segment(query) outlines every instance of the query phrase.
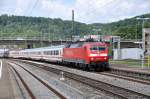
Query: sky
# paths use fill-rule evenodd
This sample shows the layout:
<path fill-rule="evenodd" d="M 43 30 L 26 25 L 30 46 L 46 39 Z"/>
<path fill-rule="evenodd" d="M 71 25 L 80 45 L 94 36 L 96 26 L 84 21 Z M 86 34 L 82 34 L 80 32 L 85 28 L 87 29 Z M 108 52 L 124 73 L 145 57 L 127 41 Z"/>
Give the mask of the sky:
<path fill-rule="evenodd" d="M 118 21 L 126 18 L 130 18 L 135 16 L 144 14 L 149 13 L 150 13 L 150 0 L 0 0 L 0 15 L 5 14 L 11 15 L 28 16 L 44 17 L 55 18 L 60 18 L 64 20 L 71 20 L 72 18 L 71 14 L 73 9 L 74 11 L 75 17 L 74 15 L 75 20 L 83 23 L 89 23 L 87 24 L 94 23 L 108 23 Z"/>

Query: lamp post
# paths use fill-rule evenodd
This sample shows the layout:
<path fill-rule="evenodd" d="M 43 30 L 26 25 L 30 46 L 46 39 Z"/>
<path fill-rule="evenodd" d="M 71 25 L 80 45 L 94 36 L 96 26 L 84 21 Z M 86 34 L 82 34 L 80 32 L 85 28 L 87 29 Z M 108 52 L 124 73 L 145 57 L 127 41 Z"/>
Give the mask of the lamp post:
<path fill-rule="evenodd" d="M 141 18 L 139 17 L 135 19 L 140 20 L 142 20 L 142 50 L 143 50 L 142 54 L 142 58 L 141 63 L 143 69 L 144 67 L 144 56 L 145 46 L 144 41 L 145 43 L 144 30 L 144 26 L 145 20 L 149 20 L 150 18 Z"/>

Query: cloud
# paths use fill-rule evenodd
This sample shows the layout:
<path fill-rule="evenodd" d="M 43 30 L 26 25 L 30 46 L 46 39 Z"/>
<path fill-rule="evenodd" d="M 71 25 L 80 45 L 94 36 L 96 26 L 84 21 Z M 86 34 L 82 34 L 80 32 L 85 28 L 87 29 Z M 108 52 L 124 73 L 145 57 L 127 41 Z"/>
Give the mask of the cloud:
<path fill-rule="evenodd" d="M 42 8 L 48 12 L 50 17 L 57 18 L 55 17 L 59 17 L 65 19 L 69 19 L 70 18 L 71 20 L 70 16 L 71 18 L 71 13 L 72 7 L 68 7 L 70 6 L 64 4 L 62 1 L 58 0 L 42 0 Z"/>
<path fill-rule="evenodd" d="M 77 0 L 75 7 L 74 6 L 77 15 L 75 16 L 77 16 L 77 20 L 79 20 L 83 22 L 90 23 L 93 21 L 94 23 L 94 21 L 97 22 L 95 21 L 99 22 L 97 21 L 105 18 L 103 16 L 107 14 L 108 15 L 107 9 L 104 9 L 111 4 L 114 0 L 90 0 L 92 1 L 84 0 Z"/>
<path fill-rule="evenodd" d="M 43 0 L 42 4 L 43 8 L 43 9 L 48 10 L 50 14 L 48 15 L 51 17 L 60 17 L 64 19 L 71 19 L 71 9 L 74 9 L 75 11 L 75 20 L 78 21 L 86 23 L 103 22 L 103 23 L 115 21 L 126 18 L 131 17 L 142 14 L 150 12 L 150 0 L 76 0 L 72 6 L 72 7 L 69 6 L 64 4 L 64 3 L 59 0 Z"/>
<path fill-rule="evenodd" d="M 4 6 L 2 11 L 0 13 L 5 12 L 11 14 L 19 15 L 34 16 L 38 16 L 56 18 L 61 18 L 65 20 L 71 20 L 71 12 L 73 8 L 75 11 L 75 20 L 78 21 L 86 23 L 103 23 L 117 21 L 125 18 L 132 17 L 146 13 L 150 13 L 150 0 L 5 0 L 4 3 L 0 4 Z M 7 1 L 11 2 L 13 3 L 6 4 Z M 38 2 L 35 8 L 33 7 L 36 3 L 37 2 Z M 9 10 L 12 9 L 13 7 L 13 10 Z"/>
<path fill-rule="evenodd" d="M 16 1 L 12 0 L 0 0 L 0 15 L 3 14 L 13 14 L 15 6 Z M 11 4 L 11 5 L 10 6 L 10 4 Z"/>
<path fill-rule="evenodd" d="M 34 6 L 35 2 L 39 1 L 37 0 L 16 0 L 16 4 L 15 11 L 14 10 L 15 15 L 24 15 L 28 16 L 29 15 L 31 11 L 33 6 Z"/>

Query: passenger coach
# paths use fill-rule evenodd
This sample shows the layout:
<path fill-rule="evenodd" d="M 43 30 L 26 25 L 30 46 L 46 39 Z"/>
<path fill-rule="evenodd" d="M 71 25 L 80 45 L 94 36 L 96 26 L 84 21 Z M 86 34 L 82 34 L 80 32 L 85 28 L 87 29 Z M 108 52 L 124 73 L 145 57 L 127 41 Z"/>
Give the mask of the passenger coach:
<path fill-rule="evenodd" d="M 10 51 L 9 53 L 9 57 L 18 58 L 26 59 L 39 60 L 43 60 L 53 62 L 62 62 L 62 60 L 63 48 L 66 46 L 62 45 L 57 46 L 43 47 L 40 48 L 28 49 L 17 51 Z"/>

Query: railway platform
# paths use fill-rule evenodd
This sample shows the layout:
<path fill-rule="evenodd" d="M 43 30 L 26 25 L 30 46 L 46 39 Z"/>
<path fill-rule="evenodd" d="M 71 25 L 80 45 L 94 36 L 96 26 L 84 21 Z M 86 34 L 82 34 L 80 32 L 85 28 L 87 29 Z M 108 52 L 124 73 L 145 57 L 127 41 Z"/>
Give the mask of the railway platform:
<path fill-rule="evenodd" d="M 6 63 L 4 59 L 0 59 L 0 99 L 23 99 L 23 97 L 20 91 L 19 92 L 19 88 L 15 79 L 13 75 L 12 76 L 12 72 L 11 72 L 9 67 L 7 63 Z"/>
<path fill-rule="evenodd" d="M 4 60 L 0 60 L 0 99 L 14 99 L 14 97 L 12 85 L 10 79 L 10 77 L 7 65 L 5 64 Z"/>

